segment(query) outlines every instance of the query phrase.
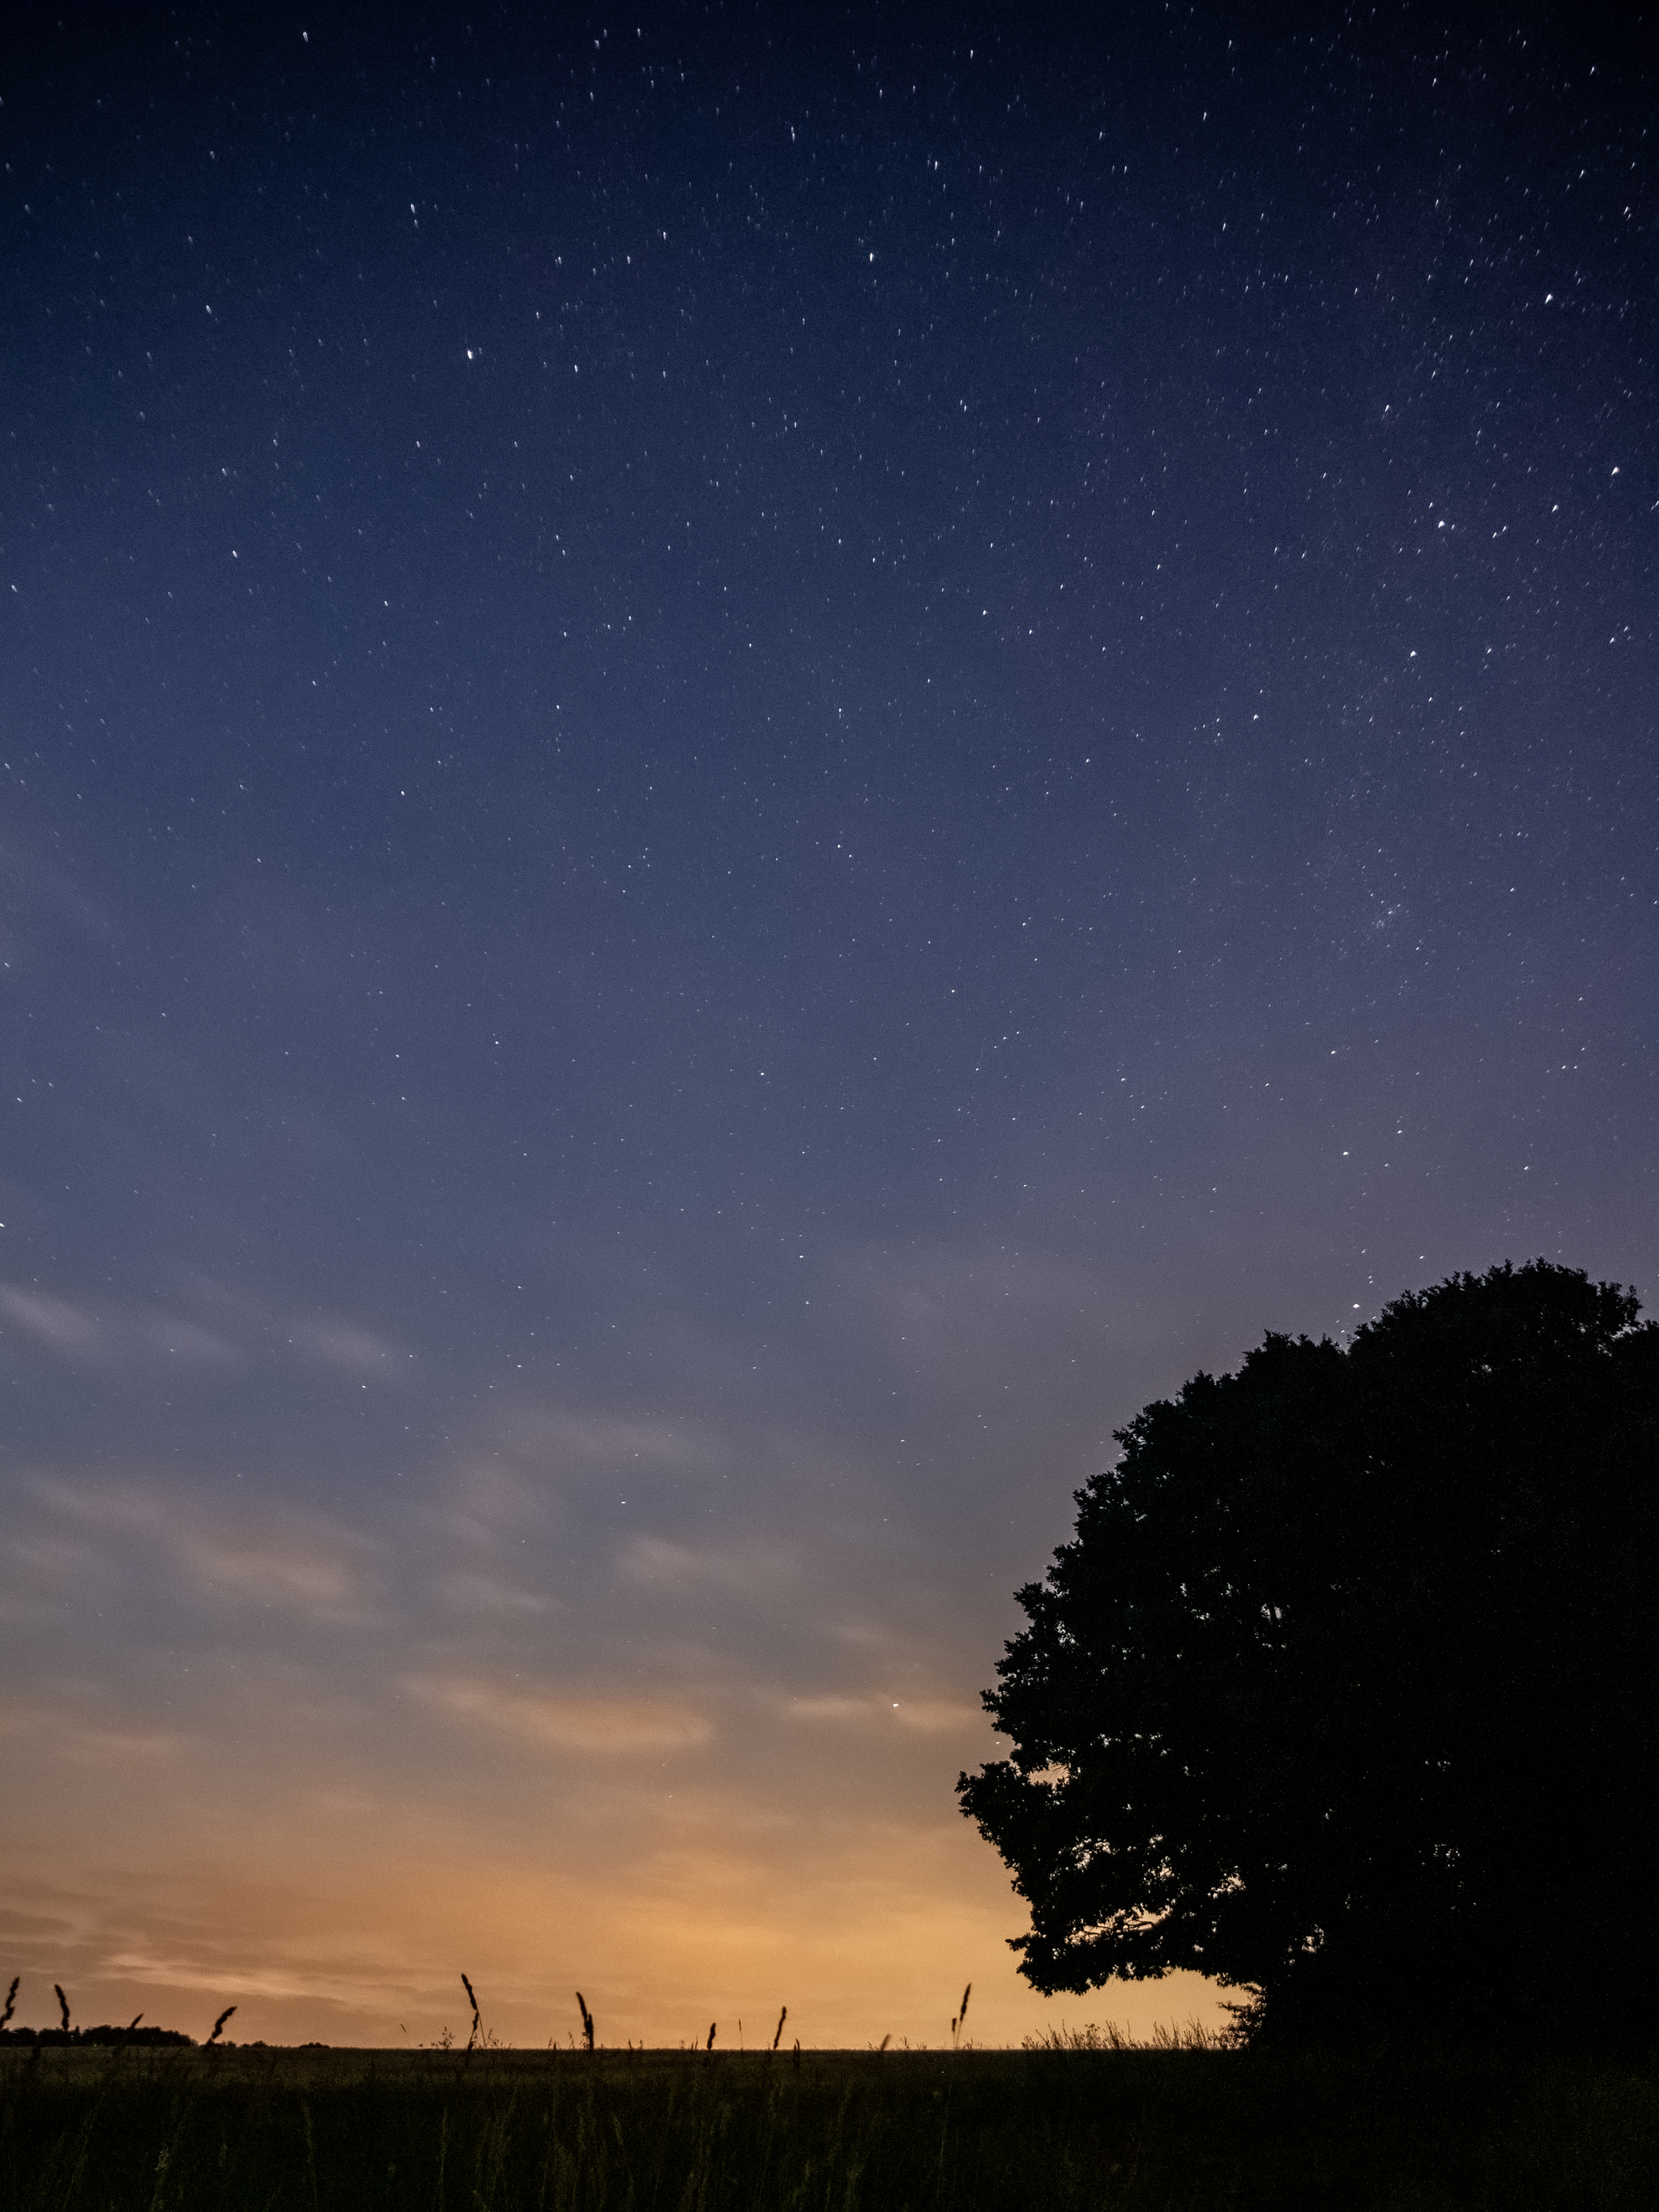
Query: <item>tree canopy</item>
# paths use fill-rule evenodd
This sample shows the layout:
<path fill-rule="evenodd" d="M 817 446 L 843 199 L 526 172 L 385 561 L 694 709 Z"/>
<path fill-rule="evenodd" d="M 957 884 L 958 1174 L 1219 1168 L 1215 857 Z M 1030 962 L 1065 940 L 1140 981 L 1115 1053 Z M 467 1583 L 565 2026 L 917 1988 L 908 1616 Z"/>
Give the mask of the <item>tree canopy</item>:
<path fill-rule="evenodd" d="M 1122 1457 L 1077 1493 L 1078 1524 L 1042 1581 L 1018 1593 L 1029 1623 L 1009 1644 L 986 1704 L 1012 1752 L 957 1784 L 963 1808 L 1006 1859 L 1031 1911 L 1020 1971 L 1047 1993 L 1190 1967 L 1239 1989 L 1254 2032 L 1299 2039 L 1425 2027 L 1468 2033 L 1630 2033 L 1650 2004 L 1659 1956 L 1653 1805 L 1659 1801 L 1659 1328 L 1638 1322 L 1635 1295 L 1545 1261 L 1452 1279 L 1394 1302 L 1346 1347 L 1269 1334 L 1232 1376 L 1198 1375 L 1116 1434 Z"/>

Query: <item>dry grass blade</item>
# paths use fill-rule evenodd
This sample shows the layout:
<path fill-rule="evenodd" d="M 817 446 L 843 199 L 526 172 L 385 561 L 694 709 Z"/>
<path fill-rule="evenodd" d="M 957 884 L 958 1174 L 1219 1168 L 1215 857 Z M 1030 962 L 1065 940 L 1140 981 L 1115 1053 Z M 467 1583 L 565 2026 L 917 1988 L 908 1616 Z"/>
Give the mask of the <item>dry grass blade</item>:
<path fill-rule="evenodd" d="M 1024 2038 L 1022 2047 L 1028 2051 L 1105 2051 L 1226 2050 L 1236 2047 L 1233 2034 L 1194 2021 L 1184 2026 L 1156 2022 L 1144 2041 L 1116 2022 L 1091 2023 L 1073 2029 L 1062 2023 Z"/>

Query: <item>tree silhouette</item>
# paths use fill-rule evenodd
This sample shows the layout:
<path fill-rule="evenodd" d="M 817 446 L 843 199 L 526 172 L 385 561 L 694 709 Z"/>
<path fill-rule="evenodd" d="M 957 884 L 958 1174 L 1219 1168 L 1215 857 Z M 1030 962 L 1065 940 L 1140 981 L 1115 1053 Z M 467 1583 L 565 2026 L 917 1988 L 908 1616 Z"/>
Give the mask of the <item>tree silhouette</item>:
<path fill-rule="evenodd" d="M 1234 1376 L 1199 1375 L 1118 1433 L 1121 1460 L 1077 1492 L 1078 1527 L 1042 1582 L 1018 1593 L 1030 1624 L 1011 1641 L 986 1704 L 1013 1752 L 957 1784 L 963 1808 L 1004 1856 L 1031 1910 L 1020 1971 L 1047 1993 L 1191 1967 L 1247 1992 L 1242 2018 L 1256 2035 L 1297 2039 L 1426 2027 L 1469 2035 L 1638 2033 L 1659 1960 L 1652 1806 L 1659 1798 L 1659 1328 L 1638 1322 L 1635 1296 L 1544 1261 L 1460 1277 L 1395 1301 L 1346 1348 L 1271 1334 Z"/>

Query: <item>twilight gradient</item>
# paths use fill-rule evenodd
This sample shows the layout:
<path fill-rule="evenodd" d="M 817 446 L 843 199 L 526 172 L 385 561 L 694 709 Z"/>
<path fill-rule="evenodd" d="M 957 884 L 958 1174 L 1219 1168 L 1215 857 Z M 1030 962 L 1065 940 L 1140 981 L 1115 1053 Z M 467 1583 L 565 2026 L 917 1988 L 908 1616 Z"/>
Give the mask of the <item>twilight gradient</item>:
<path fill-rule="evenodd" d="M 1342 1332 L 1409 1284 L 1539 1253 L 1652 1290 L 1656 1215 L 1656 249 L 1651 58 L 1539 19 L 1433 33 L 1413 12 L 1273 25 L 1129 9 L 1088 36 L 860 11 L 804 31 L 771 12 L 301 18 L 21 10 L 3 31 L 0 520 L 0 1302 L 7 1880 L 0 1972 L 24 1973 L 21 2019 L 146 2016 L 197 2031 L 231 2001 L 242 2036 L 422 2042 L 464 2022 L 463 1968 L 506 2039 L 568 2035 L 580 1986 L 607 2041 L 769 2035 L 781 2003 L 805 2043 L 942 2039 L 965 1980 L 984 2041 L 1055 2019 L 1209 2017 L 1216 1993 L 1196 1978 L 1045 2004 L 1013 1972 L 1018 1905 L 951 1786 L 994 1745 L 976 1696 L 1115 1427 L 1197 1367 L 1231 1364 L 1266 1328 Z"/>

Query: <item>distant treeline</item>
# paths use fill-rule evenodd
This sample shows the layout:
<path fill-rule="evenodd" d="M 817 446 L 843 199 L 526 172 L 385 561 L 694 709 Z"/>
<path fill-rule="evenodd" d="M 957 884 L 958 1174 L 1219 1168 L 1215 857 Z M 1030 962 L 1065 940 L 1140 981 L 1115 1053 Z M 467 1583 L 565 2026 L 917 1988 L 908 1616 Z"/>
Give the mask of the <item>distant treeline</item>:
<path fill-rule="evenodd" d="M 152 2046 L 194 2046 L 194 2039 L 181 2032 L 154 2027 L 103 2024 L 85 2028 L 0 2027 L 0 2046 L 117 2046 L 132 2045 Z"/>

